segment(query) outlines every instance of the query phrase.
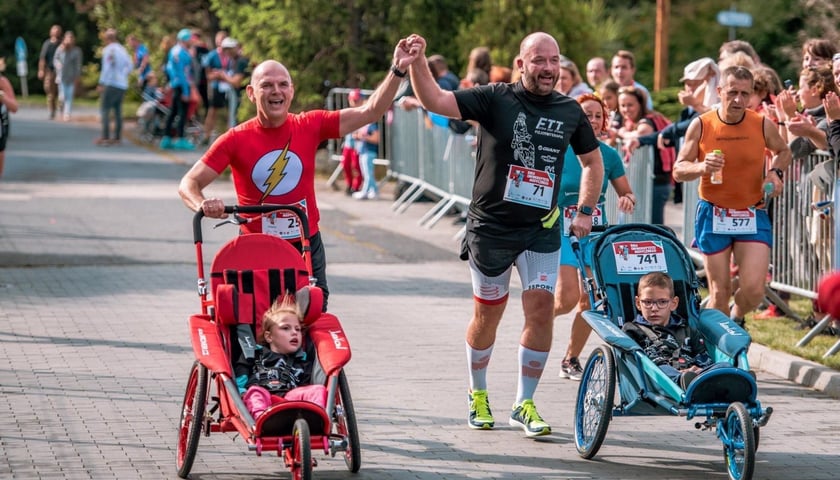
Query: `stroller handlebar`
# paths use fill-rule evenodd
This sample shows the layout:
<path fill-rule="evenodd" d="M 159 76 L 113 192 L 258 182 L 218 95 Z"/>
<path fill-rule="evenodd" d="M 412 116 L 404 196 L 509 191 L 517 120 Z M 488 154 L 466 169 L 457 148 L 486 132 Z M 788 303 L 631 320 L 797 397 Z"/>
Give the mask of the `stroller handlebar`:
<path fill-rule="evenodd" d="M 244 218 L 238 215 L 239 213 L 250 214 L 265 214 L 280 211 L 288 211 L 294 214 L 300 222 L 302 237 L 308 239 L 309 237 L 309 230 L 308 219 L 303 209 L 295 205 L 271 204 L 264 204 L 260 205 L 226 205 L 224 209 L 224 213 L 232 215 L 233 219 L 220 222 L 216 227 L 229 223 L 237 226 L 249 222 L 258 217 L 248 218 Z M 203 239 L 201 224 L 202 219 L 205 217 L 203 210 L 199 209 L 195 214 L 193 220 L 194 243 L 202 243 Z"/>
<path fill-rule="evenodd" d="M 569 238 L 571 243 L 571 247 L 573 251 L 576 255 L 579 252 L 580 248 L 579 244 L 579 240 L 577 236 L 570 232 L 569 233 Z M 606 225 L 593 225 L 591 229 L 590 233 L 601 233 L 605 231 L 609 227 Z"/>

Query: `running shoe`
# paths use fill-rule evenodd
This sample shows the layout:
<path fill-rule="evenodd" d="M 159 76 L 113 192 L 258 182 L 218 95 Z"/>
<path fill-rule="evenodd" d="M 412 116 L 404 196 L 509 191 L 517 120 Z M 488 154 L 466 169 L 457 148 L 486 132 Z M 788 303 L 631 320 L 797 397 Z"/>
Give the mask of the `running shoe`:
<path fill-rule="evenodd" d="M 786 315 L 774 304 L 770 304 L 764 311 L 756 314 L 753 318 L 757 320 L 763 320 L 767 319 L 780 317 L 784 317 Z"/>
<path fill-rule="evenodd" d="M 566 378 L 577 381 L 581 380 L 583 371 L 580 363 L 578 357 L 574 357 L 567 360 L 564 359 L 561 365 L 560 378 Z"/>
<path fill-rule="evenodd" d="M 494 420 L 490 409 L 487 390 L 475 390 L 469 394 L 469 417 L 468 424 L 471 429 L 480 429 L 485 430 L 494 428 Z"/>
<path fill-rule="evenodd" d="M 188 151 L 195 150 L 195 146 L 192 142 L 185 138 L 180 138 L 173 144 L 173 148 L 179 150 L 186 150 Z"/>
<path fill-rule="evenodd" d="M 514 405 L 509 422 L 510 426 L 520 427 L 523 429 L 527 437 L 533 437 L 551 434 L 551 428 L 539 415 L 534 404 L 533 400 L 529 399 L 518 405 Z"/>

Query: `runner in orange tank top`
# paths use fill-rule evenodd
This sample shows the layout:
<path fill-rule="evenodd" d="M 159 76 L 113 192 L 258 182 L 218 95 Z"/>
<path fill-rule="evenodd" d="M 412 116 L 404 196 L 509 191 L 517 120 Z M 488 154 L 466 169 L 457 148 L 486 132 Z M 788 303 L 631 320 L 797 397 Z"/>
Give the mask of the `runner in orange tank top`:
<path fill-rule="evenodd" d="M 779 196 L 783 186 L 782 178 L 791 160 L 791 152 L 771 121 L 746 108 L 753 89 L 753 74 L 745 67 L 731 67 L 723 71 L 718 91 L 722 102 L 717 108 L 693 120 L 689 127 L 672 174 L 676 181 L 688 181 L 700 178 L 700 197 L 695 224 L 696 245 L 703 254 L 710 295 L 709 308 L 715 308 L 727 314 L 743 327 L 744 315 L 756 308 L 763 298 L 772 238 L 770 221 L 762 205 L 764 183 L 773 184 L 772 196 Z M 730 260 L 732 256 L 739 271 L 738 288 L 734 292 L 730 275 Z M 712 183 L 711 174 L 720 170 L 723 174 L 723 183 Z M 765 148 L 773 154 L 769 169 L 765 171 Z M 734 293 L 735 305 L 730 309 L 729 302 Z"/>

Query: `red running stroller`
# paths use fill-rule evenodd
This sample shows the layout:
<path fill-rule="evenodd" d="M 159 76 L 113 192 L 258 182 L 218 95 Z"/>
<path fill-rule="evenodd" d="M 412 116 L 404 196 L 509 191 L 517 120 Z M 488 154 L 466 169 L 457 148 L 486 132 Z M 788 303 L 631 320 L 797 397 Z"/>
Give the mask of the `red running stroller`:
<path fill-rule="evenodd" d="M 225 223 L 239 224 L 268 215 L 300 224 L 302 253 L 286 240 L 265 234 L 244 234 L 226 243 L 216 254 L 211 266 L 209 287 L 204 275 L 202 245 L 201 210 L 194 216 L 193 225 L 198 271 L 198 293 L 201 300 L 201 313 L 189 316 L 189 327 L 196 360 L 191 369 L 181 411 L 178 435 L 176 464 L 179 477 L 186 478 L 192 468 L 201 434 L 209 436 L 211 432 L 235 432 L 245 441 L 249 449 L 259 455 L 266 451 L 277 452 L 291 471 L 293 479 L 310 479 L 316 462 L 312 457 L 312 447 L 321 448 L 330 456 L 342 451 L 347 468 L 354 473 L 359 471 L 361 461 L 358 430 L 349 388 L 343 367 L 351 357 L 349 345 L 338 318 L 323 311 L 323 292 L 313 284 L 307 221 L 303 211 L 293 206 L 263 205 L 258 206 L 228 206 L 225 211 L 234 219 Z M 313 381 L 321 377 L 328 393 L 326 407 L 303 401 L 284 401 L 280 399 L 255 420 L 244 404 L 232 373 L 232 361 L 247 347 L 248 339 L 260 338 L 261 320 L 264 312 L 279 295 L 293 294 L 305 315 L 304 324 L 317 356 L 316 367 L 320 374 L 313 373 Z M 239 213 L 252 216 L 244 218 Z"/>

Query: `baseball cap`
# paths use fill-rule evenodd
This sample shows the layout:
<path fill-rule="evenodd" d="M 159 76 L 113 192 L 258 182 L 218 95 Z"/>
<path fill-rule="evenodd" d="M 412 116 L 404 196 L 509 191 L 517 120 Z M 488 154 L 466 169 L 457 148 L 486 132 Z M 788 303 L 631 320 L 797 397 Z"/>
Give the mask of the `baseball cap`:
<path fill-rule="evenodd" d="M 192 37 L 192 32 L 191 30 L 187 28 L 183 28 L 178 32 L 177 36 L 177 40 L 180 41 L 185 41 L 183 42 L 189 41 Z"/>
<path fill-rule="evenodd" d="M 683 82 L 687 80 L 703 80 L 712 72 L 719 74 L 719 70 L 714 60 L 708 57 L 704 57 L 688 64 L 684 69 L 684 76 L 678 81 Z"/>
<path fill-rule="evenodd" d="M 239 45 L 238 41 L 230 37 L 227 37 L 222 40 L 220 47 L 224 49 L 225 48 L 235 48 L 239 46 Z"/>

